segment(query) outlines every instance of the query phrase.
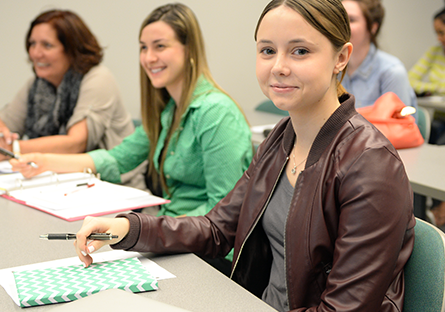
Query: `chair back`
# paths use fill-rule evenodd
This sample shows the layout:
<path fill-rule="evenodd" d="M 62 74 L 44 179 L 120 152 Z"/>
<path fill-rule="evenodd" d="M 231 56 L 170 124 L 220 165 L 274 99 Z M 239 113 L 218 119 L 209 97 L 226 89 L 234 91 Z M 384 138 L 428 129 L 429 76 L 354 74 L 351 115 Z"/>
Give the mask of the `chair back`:
<path fill-rule="evenodd" d="M 415 235 L 415 239 L 413 252 L 404 269 L 405 279 L 405 285 L 404 312 L 436 312 L 445 311 L 444 289 L 445 283 L 445 233 L 433 225 L 420 219 L 416 218 Z"/>
<path fill-rule="evenodd" d="M 419 106 L 417 110 L 418 116 L 417 123 L 420 131 L 425 141 L 426 142 L 430 141 L 429 140 L 431 129 L 431 119 L 429 114 L 426 108 Z"/>
<path fill-rule="evenodd" d="M 275 114 L 278 115 L 287 116 L 289 115 L 287 111 L 281 110 L 275 106 L 271 100 L 266 100 L 262 102 L 254 109 L 257 111 L 258 111 Z"/>
<path fill-rule="evenodd" d="M 141 125 L 142 124 L 142 120 L 140 119 L 132 119 L 133 124 L 135 128 Z"/>

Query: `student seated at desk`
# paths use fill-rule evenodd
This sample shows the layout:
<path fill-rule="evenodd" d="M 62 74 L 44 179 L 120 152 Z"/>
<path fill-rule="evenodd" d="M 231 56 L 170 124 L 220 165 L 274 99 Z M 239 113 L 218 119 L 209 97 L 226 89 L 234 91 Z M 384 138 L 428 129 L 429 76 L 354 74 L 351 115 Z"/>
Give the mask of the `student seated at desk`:
<path fill-rule="evenodd" d="M 410 82 L 415 91 L 418 96 L 432 96 L 436 95 L 441 96 L 445 96 L 445 8 L 434 15 L 433 20 L 433 25 L 439 44 L 429 48 L 410 70 L 409 75 Z M 432 122 L 430 139 L 429 143 L 434 144 L 445 144 L 445 114 L 437 111 Z"/>
<path fill-rule="evenodd" d="M 409 75 L 410 82 L 418 96 L 430 96 L 434 95 L 445 96 L 445 8 L 435 14 L 433 18 L 433 25 L 439 44 L 429 48 L 410 70 Z M 445 144 L 445 114 L 442 112 L 436 112 L 431 125 L 431 133 L 429 143 L 443 145 Z M 430 220 L 436 225 L 441 226 L 445 225 L 445 203 L 437 200 L 433 200 L 433 204 L 431 210 L 434 220 Z"/>
<path fill-rule="evenodd" d="M 97 150 L 86 154 L 68 155 L 46 154 L 24 154 L 18 162 L 11 160 L 14 170 L 19 170 L 26 178 L 48 170 L 59 172 L 83 171 L 86 167 L 100 173 L 102 180 L 119 183 L 121 174 L 131 170 L 149 158 L 147 185 L 153 193 L 170 200 L 168 204 L 162 205 L 158 215 L 166 215 L 174 217 L 203 215 L 210 211 L 233 187 L 251 162 L 253 151 L 249 126 L 240 108 L 215 82 L 208 68 L 201 31 L 193 12 L 183 4 L 168 4 L 155 9 L 143 23 L 140 32 L 140 53 L 142 101 L 141 105 L 143 126 L 139 127 L 119 145 L 109 151 Z M 27 159 L 32 159 L 39 166 L 38 170 L 29 166 Z M 230 262 L 220 261 L 230 271 Z"/>
<path fill-rule="evenodd" d="M 249 168 L 228 195 L 204 216 L 177 218 L 134 213 L 120 215 L 116 218 L 86 218 L 75 242 L 76 252 L 87 267 L 92 263 L 91 253 L 109 243 L 116 249 L 165 253 L 193 252 L 208 257 L 223 256 L 235 247 L 231 278 L 279 311 L 352 311 L 369 312 L 402 310 L 404 293 L 404 267 L 413 249 L 415 220 L 412 211 L 411 187 L 401 160 L 391 143 L 355 110 L 353 96 L 346 93 L 337 79 L 338 73 L 345 69 L 352 51 L 347 13 L 339 0 L 273 0 L 265 8 L 256 27 L 256 73 L 262 91 L 278 108 L 288 111 L 290 116 L 282 119 L 259 147 Z M 99 241 L 87 242 L 86 237 L 93 232 L 109 232 L 120 237 L 109 242 Z"/>
<path fill-rule="evenodd" d="M 351 29 L 351 42 L 354 46 L 354 50 L 347 68 L 345 76 L 342 82 L 344 88 L 356 97 L 356 108 L 363 107 L 372 105 L 382 94 L 389 92 L 394 92 L 402 101 L 405 105 L 417 107 L 417 102 L 414 91 L 410 85 L 406 69 L 401 61 L 397 58 L 379 49 L 377 39 L 384 17 L 384 9 L 380 0 L 343 0 L 342 2 L 349 16 Z"/>
<path fill-rule="evenodd" d="M 445 96 L 445 8 L 435 14 L 433 18 L 433 25 L 437 38 L 439 44 L 436 45 L 429 48 L 417 62 L 409 71 L 409 76 L 410 82 L 416 93 L 420 96 L 440 95 Z"/>
<path fill-rule="evenodd" d="M 76 153 L 89 151 L 99 148 L 109 149 L 122 142 L 123 138 L 131 134 L 135 130 L 130 115 L 126 110 L 121 99 L 115 79 L 110 71 L 101 64 L 103 53 L 98 41 L 80 17 L 71 11 L 51 10 L 42 13 L 32 21 L 26 37 L 26 48 L 35 76 L 27 81 L 12 101 L 0 110 L 0 146 L 11 151 L 15 147 L 15 153 L 43 152 L 64 153 Z M 18 135 L 29 140 L 18 140 L 13 147 L 12 142 Z M 0 156 L 1 161 L 6 156 Z"/>

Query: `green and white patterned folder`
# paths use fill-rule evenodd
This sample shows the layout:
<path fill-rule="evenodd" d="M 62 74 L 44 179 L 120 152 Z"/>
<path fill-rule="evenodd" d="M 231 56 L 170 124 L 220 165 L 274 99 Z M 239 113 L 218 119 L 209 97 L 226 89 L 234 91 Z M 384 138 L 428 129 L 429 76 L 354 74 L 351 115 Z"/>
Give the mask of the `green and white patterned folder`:
<path fill-rule="evenodd" d="M 86 268 L 81 265 L 77 265 L 44 269 L 29 270 L 13 272 L 17 287 L 18 294 L 21 307 L 25 307 L 72 301 L 107 289 L 116 288 L 134 292 L 140 292 L 159 289 L 158 288 L 156 279 L 152 276 L 136 257 L 133 258 L 95 263 Z"/>

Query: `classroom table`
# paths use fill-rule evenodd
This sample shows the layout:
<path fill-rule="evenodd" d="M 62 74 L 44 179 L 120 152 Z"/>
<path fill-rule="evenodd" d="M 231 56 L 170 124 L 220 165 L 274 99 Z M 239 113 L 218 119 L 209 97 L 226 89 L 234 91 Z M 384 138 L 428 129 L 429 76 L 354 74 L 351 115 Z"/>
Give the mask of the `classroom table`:
<path fill-rule="evenodd" d="M 445 97 L 439 96 L 430 96 L 426 97 L 418 97 L 417 100 L 418 105 L 429 109 L 436 109 L 441 111 L 445 111 Z"/>
<path fill-rule="evenodd" d="M 159 289 L 155 291 L 141 293 L 137 296 L 143 296 L 183 308 L 192 311 L 266 311 L 275 311 L 275 310 L 193 254 L 165 255 L 143 254 L 176 276 L 176 278 L 158 281 Z M 76 233 L 83 221 L 68 222 L 32 208 L 5 199 L 0 197 L 0 248 L 1 252 L 0 269 L 71 257 L 75 256 L 74 248 L 71 241 L 47 241 L 38 239 L 40 234 L 70 232 Z M 0 286 L 0 311 L 26 311 L 14 303 L 4 289 Z M 45 311 L 53 309 L 55 305 L 37 306 L 25 309 L 30 312 Z M 97 252 L 112 250 L 108 246 Z"/>
<path fill-rule="evenodd" d="M 424 144 L 418 147 L 398 150 L 398 152 L 405 166 L 412 188 L 414 192 L 425 196 L 429 196 L 437 199 L 445 201 L 445 146 L 441 146 L 429 144 Z"/>
<path fill-rule="evenodd" d="M 417 100 L 418 105 L 425 108 L 427 111 L 431 121 L 433 120 L 435 110 L 445 112 L 445 97 L 441 96 L 429 96 L 427 97 L 418 97 Z"/>

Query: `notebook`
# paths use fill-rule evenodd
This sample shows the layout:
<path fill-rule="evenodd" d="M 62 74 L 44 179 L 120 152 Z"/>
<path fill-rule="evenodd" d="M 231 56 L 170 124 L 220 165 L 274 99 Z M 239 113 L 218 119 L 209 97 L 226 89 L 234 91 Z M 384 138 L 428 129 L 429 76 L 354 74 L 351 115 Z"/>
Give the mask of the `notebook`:
<path fill-rule="evenodd" d="M 135 257 L 127 259 L 121 259 L 96 263 L 91 264 L 87 269 L 80 265 L 76 265 L 17 271 L 13 271 L 14 278 L 16 283 L 17 291 L 21 307 L 26 307 L 42 305 L 53 304 L 78 300 L 96 293 L 110 289 L 116 288 L 135 293 L 140 292 L 150 291 L 158 289 L 156 278 L 143 266 L 138 258 Z"/>
<path fill-rule="evenodd" d="M 72 173 L 57 174 L 52 172 L 46 172 L 30 179 L 26 179 L 19 173 L 0 175 L 0 195 L 3 189 L 3 197 L 8 199 L 48 213 L 68 221 L 73 221 L 82 219 L 86 216 L 96 216 L 164 204 L 169 202 L 168 200 L 152 195 L 147 192 L 134 188 L 106 182 L 101 180 L 93 174 L 80 172 Z"/>

